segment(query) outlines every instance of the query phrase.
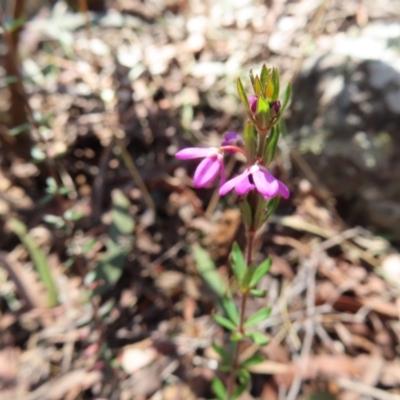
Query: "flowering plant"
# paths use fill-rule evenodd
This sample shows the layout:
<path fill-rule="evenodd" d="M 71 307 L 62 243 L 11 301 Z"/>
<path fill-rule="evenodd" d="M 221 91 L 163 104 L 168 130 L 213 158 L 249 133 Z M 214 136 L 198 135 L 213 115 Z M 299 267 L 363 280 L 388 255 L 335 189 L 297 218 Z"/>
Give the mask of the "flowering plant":
<path fill-rule="evenodd" d="M 235 400 L 250 386 L 250 375 L 248 368 L 262 361 L 261 355 L 256 354 L 244 360 L 240 356 L 241 345 L 246 341 L 251 341 L 260 346 L 267 344 L 269 340 L 263 333 L 249 329 L 269 317 L 270 307 L 263 307 L 251 316 L 246 316 L 246 304 L 249 296 L 264 297 L 265 292 L 256 288 L 258 284 L 271 267 L 272 259 L 268 258 L 257 267 L 253 260 L 253 250 L 255 234 L 275 210 L 281 197 L 288 199 L 290 192 L 286 185 L 275 177 L 267 169 L 274 157 L 280 133 L 280 121 L 291 96 L 291 84 L 286 87 L 282 102 L 278 99 L 280 91 L 280 78 L 277 69 L 267 67 L 264 63 L 259 76 L 249 72 L 254 94 L 247 96 L 240 78 L 237 82 L 238 93 L 247 113 L 247 121 L 245 125 L 243 137 L 237 133 L 231 132 L 225 135 L 220 147 L 204 148 L 194 147 L 181 150 L 176 153 L 176 157 L 182 160 L 203 158 L 195 170 L 193 181 L 195 187 L 201 188 L 207 186 L 219 177 L 219 194 L 224 195 L 233 190 L 239 195 L 239 206 L 247 234 L 247 248 L 245 256 L 235 242 L 231 254 L 232 268 L 236 283 L 223 297 L 221 302 L 226 316 L 214 314 L 215 321 L 230 332 L 230 344 L 229 351 L 214 342 L 213 347 L 221 359 L 219 370 L 228 374 L 225 381 L 215 376 L 212 385 L 218 400 Z M 242 153 L 246 157 L 247 165 L 243 172 L 227 181 L 224 166 L 224 154 Z M 232 293 L 236 290 L 240 292 L 241 298 L 239 310 L 234 301 Z"/>

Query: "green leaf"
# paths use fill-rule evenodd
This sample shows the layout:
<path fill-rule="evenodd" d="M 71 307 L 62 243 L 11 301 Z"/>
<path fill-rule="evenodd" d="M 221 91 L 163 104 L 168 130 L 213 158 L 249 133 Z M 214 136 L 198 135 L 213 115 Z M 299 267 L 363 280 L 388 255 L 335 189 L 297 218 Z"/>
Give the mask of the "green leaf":
<path fill-rule="evenodd" d="M 224 349 L 220 346 L 215 343 L 212 343 L 212 347 L 221 358 L 224 363 L 228 363 L 231 359 L 231 357 L 229 353 Z"/>
<path fill-rule="evenodd" d="M 226 292 L 226 285 L 220 274 L 219 274 L 215 265 L 208 253 L 208 252 L 198 246 L 193 246 L 192 251 L 193 255 L 198 271 L 202 278 L 210 288 L 212 290 L 221 298 Z"/>
<path fill-rule="evenodd" d="M 112 221 L 108 231 L 108 236 L 105 242 L 106 252 L 100 260 L 94 272 L 93 280 L 103 282 L 103 284 L 97 287 L 94 292 L 96 294 L 102 294 L 117 282 L 121 276 L 127 261 L 128 256 L 131 251 L 133 240 L 134 221 L 130 215 L 130 201 L 125 196 L 120 189 L 116 189 L 111 193 L 112 203 L 112 209 L 111 213 Z"/>
<path fill-rule="evenodd" d="M 274 84 L 274 92 L 272 97 L 272 101 L 276 101 L 279 97 L 280 89 L 280 80 L 279 73 L 277 68 L 273 68 L 272 71 L 272 80 Z"/>
<path fill-rule="evenodd" d="M 254 91 L 255 91 L 255 80 L 254 75 L 252 69 L 250 69 L 249 74 L 252 86 Z"/>
<path fill-rule="evenodd" d="M 252 264 L 250 264 L 246 270 L 244 275 L 240 286 L 242 291 L 245 292 L 246 292 L 249 290 L 252 277 L 255 270 L 255 266 Z"/>
<path fill-rule="evenodd" d="M 18 237 L 27 250 L 34 264 L 39 276 L 40 280 L 46 289 L 47 293 L 47 302 L 49 307 L 55 307 L 58 303 L 58 290 L 52 275 L 50 266 L 47 257 L 28 232 L 26 225 L 22 222 L 16 219 L 11 219 L 7 222 L 10 228 Z"/>
<path fill-rule="evenodd" d="M 258 96 L 257 106 L 256 117 L 257 126 L 264 130 L 268 128 L 269 126 L 270 121 L 271 117 L 270 108 L 268 102 L 261 95 L 259 98 Z"/>
<path fill-rule="evenodd" d="M 266 296 L 266 291 L 264 290 L 255 289 L 251 289 L 250 292 L 251 295 L 255 297 L 259 297 L 261 298 Z"/>
<path fill-rule="evenodd" d="M 233 243 L 231 256 L 232 254 L 232 268 L 235 276 L 239 284 L 242 280 L 244 274 L 246 270 L 246 263 L 242 252 L 237 242 Z"/>
<path fill-rule="evenodd" d="M 254 215 L 254 228 L 255 230 L 259 229 L 266 220 L 266 209 L 267 203 L 260 193 L 257 199 L 257 204 L 256 209 Z"/>
<path fill-rule="evenodd" d="M 10 19 L 6 21 L 6 25 L 5 27 L 8 32 L 13 32 L 18 29 L 22 27 L 25 23 L 27 19 L 26 15 L 23 15 L 16 19 Z"/>
<path fill-rule="evenodd" d="M 240 368 L 237 373 L 238 381 L 243 384 L 244 383 L 249 384 L 251 380 L 251 376 L 250 373 L 246 369 Z"/>
<path fill-rule="evenodd" d="M 263 64 L 261 71 L 260 79 L 261 83 L 261 86 L 264 88 L 267 82 L 270 70 L 269 69 L 266 65 L 267 64 Z"/>
<path fill-rule="evenodd" d="M 232 343 L 233 342 L 238 342 L 242 340 L 243 339 L 243 335 L 242 333 L 238 331 L 234 331 L 231 335 L 230 339 Z"/>
<path fill-rule="evenodd" d="M 246 197 L 242 197 L 239 201 L 239 208 L 241 212 L 242 219 L 247 229 L 249 229 L 252 225 L 252 212 L 248 201 Z"/>
<path fill-rule="evenodd" d="M 280 134 L 280 128 L 279 124 L 275 124 L 272 128 L 264 147 L 263 163 L 266 168 L 272 161 L 275 155 L 276 149 L 278 142 Z"/>
<path fill-rule="evenodd" d="M 214 377 L 212 381 L 212 388 L 218 399 L 225 400 L 227 394 L 226 389 L 223 383 L 218 377 Z"/>
<path fill-rule="evenodd" d="M 262 87 L 261 82 L 258 76 L 256 76 L 255 79 L 254 83 L 255 85 L 255 94 L 258 98 L 259 97 L 263 96 L 263 89 L 262 91 L 263 85 Z"/>
<path fill-rule="evenodd" d="M 267 211 L 266 215 L 266 219 L 269 218 L 270 215 L 274 213 L 280 201 L 280 196 L 276 196 L 276 197 L 269 199 L 266 205 Z"/>
<path fill-rule="evenodd" d="M 250 118 L 252 115 L 252 114 L 250 106 L 247 95 L 245 91 L 241 81 L 240 78 L 237 81 L 237 88 L 239 96 L 244 106 L 246 111 Z"/>
<path fill-rule="evenodd" d="M 231 400 L 235 400 L 241 396 L 244 393 L 248 386 L 248 383 L 240 383 L 237 387 L 232 394 L 231 399 Z"/>
<path fill-rule="evenodd" d="M 225 328 L 231 331 L 234 331 L 237 327 L 235 324 L 228 319 L 219 315 L 215 314 L 214 316 L 213 314 L 213 319 L 220 325 Z"/>
<path fill-rule="evenodd" d="M 245 150 L 248 162 L 252 165 L 254 163 L 256 158 L 257 142 L 257 133 L 255 128 L 252 122 L 248 121 L 245 126 L 244 133 Z"/>
<path fill-rule="evenodd" d="M 29 123 L 25 123 L 20 125 L 19 125 L 13 128 L 9 129 L 7 133 L 11 136 L 15 136 L 21 133 L 30 129 L 31 124 Z"/>
<path fill-rule="evenodd" d="M 271 308 L 269 307 L 265 307 L 259 310 L 250 317 L 249 317 L 245 323 L 245 327 L 250 327 L 254 326 L 268 318 L 271 312 Z"/>
<path fill-rule="evenodd" d="M 272 101 L 273 96 L 274 92 L 274 84 L 271 75 L 268 76 L 267 84 L 265 90 L 265 97 L 267 101 Z"/>
<path fill-rule="evenodd" d="M 269 271 L 271 267 L 272 263 L 272 259 L 269 257 L 255 269 L 254 273 L 250 282 L 250 287 L 255 287 L 259 282 Z"/>
<path fill-rule="evenodd" d="M 240 319 L 238 310 L 234 302 L 231 297 L 225 296 L 224 296 L 222 300 L 222 304 L 225 311 L 230 320 L 237 326 L 239 323 L 239 319 Z"/>
<path fill-rule="evenodd" d="M 241 364 L 241 368 L 248 368 L 255 365 L 259 364 L 265 360 L 265 358 L 260 354 L 255 354 L 246 360 Z"/>
<path fill-rule="evenodd" d="M 280 112 L 280 114 L 281 116 L 283 112 L 286 108 L 289 102 L 291 96 L 292 88 L 292 84 L 289 82 L 286 88 L 284 96 L 283 101 Z"/>
<path fill-rule="evenodd" d="M 246 335 L 248 337 L 255 343 L 260 346 L 263 346 L 269 343 L 269 338 L 265 335 L 259 332 L 251 331 L 252 332 L 247 332 Z"/>

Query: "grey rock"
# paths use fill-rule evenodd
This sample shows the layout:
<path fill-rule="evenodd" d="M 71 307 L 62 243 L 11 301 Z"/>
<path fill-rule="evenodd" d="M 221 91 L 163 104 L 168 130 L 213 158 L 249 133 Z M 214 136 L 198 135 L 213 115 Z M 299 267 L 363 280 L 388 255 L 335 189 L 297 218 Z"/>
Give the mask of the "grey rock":
<path fill-rule="evenodd" d="M 307 60 L 294 84 L 290 118 L 288 122 L 291 144 L 296 147 L 312 167 L 322 183 L 330 189 L 334 195 L 354 209 L 349 211 L 349 215 L 356 215 L 355 222 L 363 222 L 374 226 L 381 230 L 390 231 L 400 238 L 400 24 L 392 25 L 373 25 L 358 31 L 354 31 L 347 35 L 339 34 L 330 53 L 317 54 Z"/>

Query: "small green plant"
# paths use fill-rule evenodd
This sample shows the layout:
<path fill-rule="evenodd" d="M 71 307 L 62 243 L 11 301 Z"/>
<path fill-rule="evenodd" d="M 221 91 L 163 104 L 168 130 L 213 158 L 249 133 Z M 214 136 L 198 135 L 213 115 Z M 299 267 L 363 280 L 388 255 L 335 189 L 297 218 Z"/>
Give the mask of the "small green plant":
<path fill-rule="evenodd" d="M 223 196 L 234 189 L 239 197 L 239 206 L 247 234 L 247 248 L 245 255 L 235 242 L 231 254 L 231 264 L 234 277 L 234 281 L 231 286 L 224 282 L 217 272 L 215 266 L 202 249 L 194 248 L 194 255 L 200 274 L 213 291 L 219 296 L 222 313 L 213 314 L 214 320 L 229 332 L 230 341 L 228 350 L 214 343 L 214 349 L 221 359 L 219 370 L 227 375 L 225 380 L 215 377 L 212 383 L 212 388 L 218 400 L 235 400 L 249 387 L 251 378 L 248 368 L 263 361 L 263 357 L 257 353 L 244 360 L 239 356 L 242 342 L 249 341 L 261 346 L 268 344 L 268 337 L 253 328 L 269 317 L 271 311 L 269 307 L 262 308 L 250 316 L 246 316 L 246 304 L 250 296 L 259 297 L 265 296 L 265 292 L 256 286 L 269 271 L 272 263 L 271 257 L 257 265 L 253 259 L 253 251 L 255 234 L 275 210 L 281 197 L 288 199 L 290 192 L 286 185 L 269 172 L 268 167 L 274 158 L 281 130 L 280 121 L 291 96 L 291 84 L 287 86 L 282 101 L 279 100 L 280 90 L 280 77 L 277 69 L 263 65 L 259 76 L 249 72 L 254 93 L 249 95 L 245 92 L 241 79 L 237 81 L 238 94 L 246 110 L 247 116 L 243 135 L 233 132 L 226 134 L 220 147 L 206 148 L 193 147 L 180 150 L 175 156 L 180 160 L 203 158 L 195 171 L 193 181 L 195 187 L 204 187 L 212 183 L 218 176 L 220 181 L 219 194 Z M 242 153 L 246 157 L 247 165 L 243 172 L 231 179 L 227 180 L 224 164 L 225 154 Z M 240 295 L 240 304 L 238 308 L 232 296 L 237 293 Z"/>

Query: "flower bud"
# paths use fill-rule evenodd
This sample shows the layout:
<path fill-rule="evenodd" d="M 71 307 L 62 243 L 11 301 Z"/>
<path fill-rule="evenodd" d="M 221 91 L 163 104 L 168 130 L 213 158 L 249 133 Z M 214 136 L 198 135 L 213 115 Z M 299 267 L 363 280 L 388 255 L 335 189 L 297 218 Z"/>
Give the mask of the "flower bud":
<path fill-rule="evenodd" d="M 249 97 L 249 101 L 250 107 L 252 113 L 255 114 L 257 109 L 257 96 L 255 96 L 253 95 Z"/>
<path fill-rule="evenodd" d="M 281 102 L 278 100 L 277 100 L 271 104 L 271 116 L 273 119 L 276 118 L 279 114 L 279 113 L 281 106 Z"/>

